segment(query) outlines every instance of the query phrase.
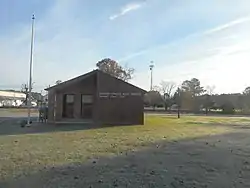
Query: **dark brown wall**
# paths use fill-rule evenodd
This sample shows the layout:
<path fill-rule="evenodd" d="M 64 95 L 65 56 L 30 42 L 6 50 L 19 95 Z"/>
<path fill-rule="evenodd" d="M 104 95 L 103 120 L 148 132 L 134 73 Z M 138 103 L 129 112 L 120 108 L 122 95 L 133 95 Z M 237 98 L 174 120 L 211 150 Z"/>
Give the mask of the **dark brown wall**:
<path fill-rule="evenodd" d="M 54 102 L 55 94 L 53 90 L 50 90 L 48 93 L 48 122 L 53 122 L 54 120 L 54 108 L 55 104 Z"/>
<path fill-rule="evenodd" d="M 75 84 L 71 84 L 71 85 L 67 87 L 63 87 L 63 89 L 57 89 L 56 92 L 56 120 L 60 121 L 62 119 L 63 103 L 63 95 L 66 94 L 73 94 L 75 95 L 74 112 L 74 118 L 79 119 L 81 118 L 81 94 L 93 94 L 94 96 L 94 106 L 96 105 L 95 100 L 96 102 L 96 75 L 94 75 L 87 78 Z M 94 117 L 96 115 L 95 110 L 93 113 Z M 94 109 L 96 109 L 95 106 Z"/>
<path fill-rule="evenodd" d="M 118 97 L 116 98 L 98 98 L 98 115 L 99 119 L 102 123 L 111 124 L 144 124 L 143 103 L 143 93 L 142 96 L 127 96 L 123 98 Z M 99 72 L 98 73 L 98 78 L 97 82 L 98 88 L 98 93 L 104 93 L 109 92 L 109 93 L 113 92 L 136 93 L 142 92 L 141 90 L 135 87 L 115 78 L 109 76 L 109 75 Z"/>
<path fill-rule="evenodd" d="M 63 94 L 75 94 L 74 114 L 74 118 L 81 119 L 81 94 L 93 94 L 94 98 L 93 120 L 94 120 L 103 124 L 144 124 L 143 101 L 143 96 L 144 94 L 142 90 L 120 80 L 110 76 L 104 73 L 97 71 L 96 73 L 82 81 L 78 81 L 74 83 L 70 83 L 69 86 L 57 87 L 49 91 L 49 116 L 50 120 L 54 120 L 53 111 L 53 104 L 55 107 L 55 120 L 58 121 L 62 120 L 63 102 Z M 141 93 L 141 96 L 130 96 L 111 98 L 100 98 L 98 93 Z M 56 101 L 54 104 L 52 99 L 56 97 Z"/>

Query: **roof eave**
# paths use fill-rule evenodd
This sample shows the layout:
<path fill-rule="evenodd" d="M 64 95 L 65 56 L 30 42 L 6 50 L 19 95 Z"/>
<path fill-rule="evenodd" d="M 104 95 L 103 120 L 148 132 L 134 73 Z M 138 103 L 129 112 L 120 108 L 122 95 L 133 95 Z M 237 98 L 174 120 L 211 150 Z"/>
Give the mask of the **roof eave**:
<path fill-rule="evenodd" d="M 90 76 L 96 72 L 96 70 L 94 70 L 85 74 L 74 78 L 61 83 L 45 89 L 43 90 L 48 91 L 53 89 L 57 89 L 65 86 L 75 81 L 77 82 L 78 81 L 82 79 L 80 78 L 84 79 Z"/>

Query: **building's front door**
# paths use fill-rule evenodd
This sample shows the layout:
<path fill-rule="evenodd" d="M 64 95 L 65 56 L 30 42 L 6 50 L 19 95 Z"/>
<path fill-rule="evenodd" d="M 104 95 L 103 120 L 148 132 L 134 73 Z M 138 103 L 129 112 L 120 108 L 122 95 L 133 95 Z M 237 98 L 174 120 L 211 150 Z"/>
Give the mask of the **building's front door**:
<path fill-rule="evenodd" d="M 75 99 L 74 101 L 75 95 L 71 94 L 65 94 L 63 98 L 63 117 L 66 118 L 74 118 L 74 105 Z"/>
<path fill-rule="evenodd" d="M 93 111 L 93 95 L 81 95 L 81 115 L 83 119 L 92 119 Z"/>

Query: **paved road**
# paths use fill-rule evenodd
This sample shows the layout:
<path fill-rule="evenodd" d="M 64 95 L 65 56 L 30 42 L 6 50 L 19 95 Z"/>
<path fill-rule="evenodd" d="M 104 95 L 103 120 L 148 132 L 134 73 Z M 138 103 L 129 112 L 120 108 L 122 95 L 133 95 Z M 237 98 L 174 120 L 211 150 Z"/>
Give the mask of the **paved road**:
<path fill-rule="evenodd" d="M 27 117 L 27 113 L 23 112 L 16 112 L 2 111 L 1 109 L 0 114 L 0 124 L 6 121 L 20 119 L 25 119 Z M 37 117 L 39 116 L 35 113 L 33 113 L 32 112 L 31 117 Z"/>
<path fill-rule="evenodd" d="M 207 114 L 209 115 L 202 114 L 198 114 L 184 113 L 182 114 L 181 112 L 180 116 L 201 116 L 216 117 L 243 117 L 250 118 L 250 115 L 235 115 L 219 114 Z M 154 115 L 167 116 L 177 116 L 177 113 L 173 113 L 169 114 L 171 113 L 161 112 L 156 111 L 154 112 L 155 111 L 146 112 L 148 111 L 144 112 L 144 114 Z"/>

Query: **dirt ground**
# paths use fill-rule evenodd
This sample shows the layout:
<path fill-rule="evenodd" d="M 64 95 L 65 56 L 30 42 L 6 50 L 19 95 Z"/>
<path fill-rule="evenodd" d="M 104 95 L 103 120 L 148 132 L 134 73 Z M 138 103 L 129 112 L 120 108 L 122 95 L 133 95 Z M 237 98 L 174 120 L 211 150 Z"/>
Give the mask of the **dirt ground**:
<path fill-rule="evenodd" d="M 51 188 L 59 187 L 68 188 L 73 187 L 80 188 L 85 187 L 89 188 L 100 187 L 158 187 L 181 188 L 229 188 L 238 187 L 236 188 L 250 187 L 250 131 L 249 126 L 245 126 L 235 127 L 233 133 L 229 133 L 215 136 L 210 136 L 189 140 L 183 140 L 172 142 L 161 142 L 147 147 L 146 149 L 129 153 L 123 153 L 119 156 L 111 158 L 102 158 L 91 160 L 87 163 L 83 164 L 76 164 L 68 166 L 45 168 L 38 173 L 24 178 L 20 178 L 14 181 L 12 180 L 0 183 L 0 188 L 17 187 Z"/>

